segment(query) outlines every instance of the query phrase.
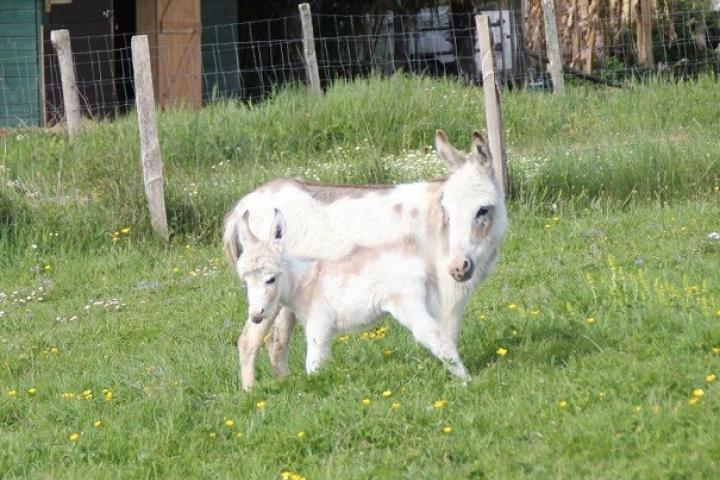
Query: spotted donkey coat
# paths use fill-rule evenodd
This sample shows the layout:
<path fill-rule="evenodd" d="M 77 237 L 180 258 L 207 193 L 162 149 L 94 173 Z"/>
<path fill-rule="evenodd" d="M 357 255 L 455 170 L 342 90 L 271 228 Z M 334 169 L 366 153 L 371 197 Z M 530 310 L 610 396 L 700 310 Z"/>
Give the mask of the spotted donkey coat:
<path fill-rule="evenodd" d="M 471 293 L 492 271 L 498 259 L 499 248 L 508 226 L 504 195 L 492 171 L 489 150 L 479 133 L 472 134 L 470 152 L 466 154 L 455 149 L 441 130 L 435 136 L 436 150 L 449 166 L 451 174 L 446 178 L 431 181 L 385 186 L 348 186 L 315 184 L 284 178 L 270 181 L 242 198 L 226 216 L 223 239 L 228 260 L 237 269 L 244 247 L 241 237 L 242 215 L 247 211 L 252 212 L 249 225 L 252 232 L 268 232 L 274 219 L 274 209 L 282 210 L 287 223 L 284 238 L 285 248 L 289 255 L 330 260 L 342 259 L 358 248 L 369 248 L 411 240 L 424 260 L 428 287 L 427 310 L 433 318 L 440 319 L 440 325 L 452 343 L 456 346 L 465 309 Z M 283 307 L 278 313 L 270 311 L 248 319 L 238 341 L 241 383 L 244 389 L 250 389 L 255 383 L 254 363 L 258 348 L 265 338 L 276 375 L 287 374 L 288 343 L 295 323 L 293 312 Z"/>

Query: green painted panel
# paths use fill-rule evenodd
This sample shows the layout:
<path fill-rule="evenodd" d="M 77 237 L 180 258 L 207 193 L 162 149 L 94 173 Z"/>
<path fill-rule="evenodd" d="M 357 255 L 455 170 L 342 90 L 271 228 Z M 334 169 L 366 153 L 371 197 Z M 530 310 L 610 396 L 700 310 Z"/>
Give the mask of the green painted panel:
<path fill-rule="evenodd" d="M 2 35 L 5 36 L 22 37 L 19 39 L 35 39 L 36 30 L 36 26 L 32 23 L 26 23 L 24 24 L 20 23 L 15 24 L 4 24 L 0 25 L 0 29 L 2 30 Z"/>
<path fill-rule="evenodd" d="M 0 127 L 35 126 L 40 125 L 42 115 L 40 102 L 39 39 L 42 2 L 38 0 L 1 0 L 0 7 Z"/>
<path fill-rule="evenodd" d="M 36 18 L 36 12 L 31 9 L 29 10 L 20 10 L 4 12 L 0 11 L 0 25 L 19 24 L 33 24 Z"/>
<path fill-rule="evenodd" d="M 201 43 L 203 66 L 203 96 L 205 100 L 211 99 L 214 94 L 220 97 L 232 97 L 240 94 L 240 84 L 237 48 L 238 34 L 237 30 L 238 12 L 237 0 L 202 0 L 201 9 L 203 31 Z"/>

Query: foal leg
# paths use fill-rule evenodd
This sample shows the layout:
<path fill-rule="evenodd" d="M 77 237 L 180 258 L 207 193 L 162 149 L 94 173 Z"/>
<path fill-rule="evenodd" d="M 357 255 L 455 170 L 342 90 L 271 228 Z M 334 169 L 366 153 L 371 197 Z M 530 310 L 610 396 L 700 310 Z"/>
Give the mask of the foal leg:
<path fill-rule="evenodd" d="M 258 348 L 260 347 L 272 324 L 272 319 L 266 319 L 258 325 L 248 319 L 237 342 L 240 367 L 240 379 L 242 387 L 245 391 L 249 391 L 255 384 L 255 361 Z"/>
<path fill-rule="evenodd" d="M 469 381 L 470 378 L 459 355 L 456 344 L 440 327 L 437 321 L 430 316 L 423 304 L 406 303 L 392 305 L 387 310 L 401 324 L 410 330 L 417 341 L 426 347 L 438 358 L 442 361 L 453 375 L 464 381 Z"/>
<path fill-rule="evenodd" d="M 265 341 L 270 355 L 270 360 L 275 372 L 277 376 L 282 377 L 288 375 L 288 361 L 289 343 L 296 321 L 294 314 L 286 308 L 282 308 L 275 319 L 271 333 L 267 336 Z"/>

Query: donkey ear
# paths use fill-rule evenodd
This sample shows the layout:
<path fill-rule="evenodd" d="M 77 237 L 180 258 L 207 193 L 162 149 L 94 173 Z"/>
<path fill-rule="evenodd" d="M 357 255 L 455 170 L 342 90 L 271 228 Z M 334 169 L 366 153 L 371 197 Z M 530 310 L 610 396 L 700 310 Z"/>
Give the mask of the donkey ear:
<path fill-rule="evenodd" d="M 492 168 L 492 158 L 489 147 L 478 130 L 474 131 L 471 137 L 470 156 L 477 161 L 480 165 L 488 168 Z"/>
<path fill-rule="evenodd" d="M 276 208 L 274 210 L 274 217 L 272 225 L 270 232 L 270 236 L 269 240 L 270 242 L 278 245 L 282 245 L 284 236 L 286 231 L 286 222 L 284 217 L 281 211 Z"/>
<path fill-rule="evenodd" d="M 435 137 L 435 144 L 438 153 L 448 165 L 453 172 L 461 168 L 466 161 L 466 158 L 464 154 L 451 145 L 445 132 L 437 129 Z"/>
<path fill-rule="evenodd" d="M 242 246 L 238 240 L 238 230 L 240 219 L 234 208 L 226 215 L 224 224 L 223 235 L 223 240 L 226 257 L 231 266 L 235 266 L 235 265 L 243 250 Z"/>
<path fill-rule="evenodd" d="M 239 223 L 239 228 L 240 242 L 250 244 L 258 242 L 258 238 L 254 235 L 250 229 L 249 223 L 249 219 L 250 213 L 247 209 L 243 214 Z"/>

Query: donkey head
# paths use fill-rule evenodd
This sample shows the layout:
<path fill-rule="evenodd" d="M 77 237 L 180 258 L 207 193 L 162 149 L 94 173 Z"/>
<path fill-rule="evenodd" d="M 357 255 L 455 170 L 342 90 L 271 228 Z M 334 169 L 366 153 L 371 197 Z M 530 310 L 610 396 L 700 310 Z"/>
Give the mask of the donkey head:
<path fill-rule="evenodd" d="M 477 265 L 487 265 L 494 254 L 508 227 L 508 221 L 503 193 L 494 176 L 489 148 L 478 131 L 471 135 L 470 151 L 466 154 L 457 150 L 449 143 L 447 135 L 443 131 L 437 130 L 435 140 L 437 151 L 449 166 L 452 172 L 444 184 L 441 201 L 447 226 L 447 238 L 449 260 L 448 269 L 451 276 L 458 282 L 464 282 L 472 278 Z"/>
<path fill-rule="evenodd" d="M 280 290 L 280 277 L 283 272 L 283 236 L 286 228 L 284 218 L 281 212 L 275 208 L 275 214 L 269 234 L 265 240 L 258 239 L 252 232 L 249 225 L 249 211 L 245 211 L 239 224 L 240 240 L 243 246 L 243 253 L 237 260 L 236 268 L 240 278 L 247 284 L 248 308 L 249 319 L 256 323 L 261 323 L 264 319 L 273 317 L 278 305 Z"/>

